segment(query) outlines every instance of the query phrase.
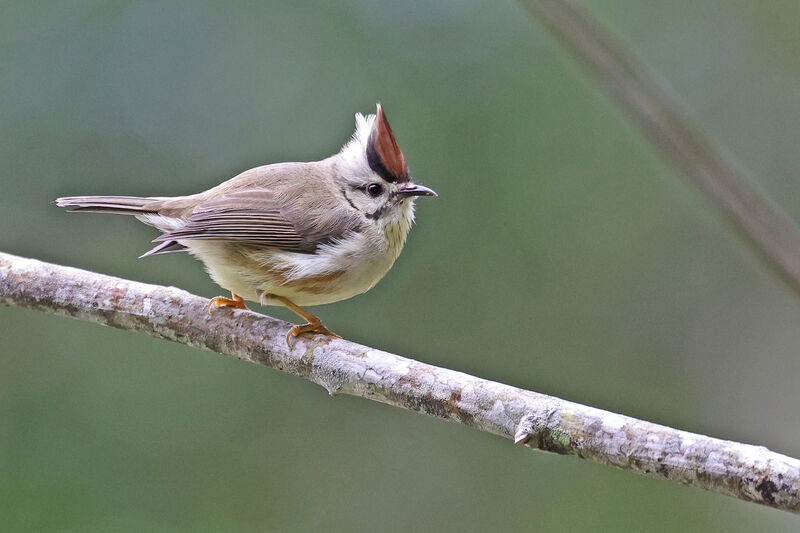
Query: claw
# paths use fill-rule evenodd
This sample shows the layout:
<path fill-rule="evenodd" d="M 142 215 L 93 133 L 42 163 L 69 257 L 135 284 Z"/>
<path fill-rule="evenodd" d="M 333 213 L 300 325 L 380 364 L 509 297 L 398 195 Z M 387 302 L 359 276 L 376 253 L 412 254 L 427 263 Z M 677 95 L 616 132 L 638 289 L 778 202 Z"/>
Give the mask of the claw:
<path fill-rule="evenodd" d="M 337 338 L 342 338 L 341 336 L 330 330 L 320 322 L 311 322 L 309 323 L 300 325 L 296 325 L 291 328 L 287 334 L 286 338 L 287 344 L 291 350 L 293 349 L 297 337 L 302 334 L 307 333 L 321 334 L 331 336 Z"/>
<path fill-rule="evenodd" d="M 207 310 L 209 315 L 213 311 L 211 310 L 220 307 L 230 307 L 242 309 L 250 309 L 246 306 L 243 298 L 236 294 L 232 293 L 232 298 L 228 298 L 221 296 L 214 297 L 209 302 Z"/>
<path fill-rule="evenodd" d="M 318 317 L 307 311 L 290 300 L 283 296 L 271 293 L 265 295 L 263 292 L 258 295 L 262 298 L 266 297 L 277 300 L 289 309 L 308 321 L 308 323 L 294 326 L 290 329 L 286 337 L 287 344 L 291 350 L 294 346 L 294 341 L 300 335 L 306 333 L 313 333 L 326 335 L 338 338 L 342 338 L 341 336 L 333 332 L 323 325 Z"/>

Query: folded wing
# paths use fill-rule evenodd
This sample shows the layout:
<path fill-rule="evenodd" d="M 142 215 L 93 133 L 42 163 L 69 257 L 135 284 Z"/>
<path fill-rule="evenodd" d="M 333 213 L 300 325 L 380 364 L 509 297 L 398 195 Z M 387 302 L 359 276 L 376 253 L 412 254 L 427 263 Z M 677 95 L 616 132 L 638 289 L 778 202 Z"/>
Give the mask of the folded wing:
<path fill-rule="evenodd" d="M 262 247 L 270 247 L 292 252 L 313 253 L 318 245 L 330 242 L 358 229 L 361 221 L 354 214 L 338 212 L 334 207 L 319 203 L 306 208 L 291 198 L 277 198 L 272 191 L 265 189 L 250 189 L 232 192 L 196 205 L 181 227 L 165 233 L 153 241 L 161 244 L 149 253 L 161 253 L 172 245 L 162 244 L 194 239 L 217 240 Z"/>

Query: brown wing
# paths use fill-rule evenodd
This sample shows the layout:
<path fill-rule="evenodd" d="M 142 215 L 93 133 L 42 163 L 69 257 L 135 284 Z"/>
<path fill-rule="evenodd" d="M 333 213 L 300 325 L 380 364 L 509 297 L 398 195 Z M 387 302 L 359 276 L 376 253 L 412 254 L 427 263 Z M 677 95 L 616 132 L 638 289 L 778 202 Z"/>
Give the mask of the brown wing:
<path fill-rule="evenodd" d="M 281 197 L 269 189 L 240 189 L 211 198 L 195 206 L 182 228 L 161 235 L 153 242 L 161 242 L 196 239 L 219 240 L 276 248 L 287 251 L 313 253 L 319 244 L 327 243 L 359 228 L 361 221 L 350 212 L 342 213 L 337 211 L 338 203 L 336 198 L 328 198 L 323 202 L 317 202 L 303 210 L 300 190 L 295 190 L 295 194 L 285 194 Z"/>

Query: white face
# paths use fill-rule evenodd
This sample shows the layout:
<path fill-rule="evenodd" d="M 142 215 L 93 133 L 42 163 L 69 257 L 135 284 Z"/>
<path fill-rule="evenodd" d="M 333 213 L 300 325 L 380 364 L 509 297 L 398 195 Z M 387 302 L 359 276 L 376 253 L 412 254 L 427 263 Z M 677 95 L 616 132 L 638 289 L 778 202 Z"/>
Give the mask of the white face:
<path fill-rule="evenodd" d="M 370 173 L 365 176 L 348 178 L 343 192 L 346 198 L 351 205 L 367 217 L 376 220 L 384 217 L 389 214 L 397 207 L 413 202 L 413 198 L 399 193 L 404 184 L 388 182 L 375 173 Z"/>
<path fill-rule="evenodd" d="M 356 130 L 352 138 L 335 157 L 337 163 L 335 167 L 344 184 L 342 191 L 348 203 L 369 219 L 379 222 L 383 225 L 403 220 L 403 224 L 409 224 L 413 219 L 413 205 L 417 195 L 436 195 L 432 190 L 409 182 L 408 170 L 403 156 L 395 140 L 381 107 L 378 105 L 378 115 L 356 115 Z"/>

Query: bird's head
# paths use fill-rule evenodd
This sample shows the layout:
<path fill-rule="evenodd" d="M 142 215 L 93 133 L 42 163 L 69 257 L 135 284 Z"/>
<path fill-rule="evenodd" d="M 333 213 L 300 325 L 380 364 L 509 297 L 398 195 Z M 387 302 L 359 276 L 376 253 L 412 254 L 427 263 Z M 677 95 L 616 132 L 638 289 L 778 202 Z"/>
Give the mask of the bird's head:
<path fill-rule="evenodd" d="M 438 196 L 432 189 L 416 183 L 410 178 L 405 158 L 397 143 L 380 102 L 375 115 L 356 115 L 356 130 L 350 142 L 344 146 L 337 156 L 340 160 L 339 171 L 343 186 L 341 191 L 350 205 L 369 219 L 377 221 L 396 217 L 401 214 L 413 217 L 413 201 L 420 196 Z"/>

